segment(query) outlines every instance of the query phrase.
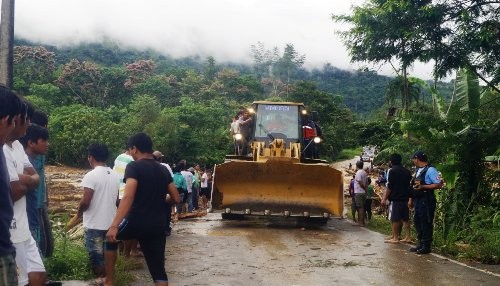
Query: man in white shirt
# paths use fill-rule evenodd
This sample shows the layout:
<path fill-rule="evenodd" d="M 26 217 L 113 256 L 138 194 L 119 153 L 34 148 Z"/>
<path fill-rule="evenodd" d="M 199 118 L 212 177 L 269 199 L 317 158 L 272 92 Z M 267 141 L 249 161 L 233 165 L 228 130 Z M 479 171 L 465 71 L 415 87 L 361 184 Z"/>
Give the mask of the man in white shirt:
<path fill-rule="evenodd" d="M 80 202 L 78 210 L 78 217 L 83 217 L 83 221 L 85 244 L 94 273 L 99 280 L 105 277 L 104 253 L 103 251 L 106 234 L 116 213 L 118 197 L 118 192 L 120 187 L 119 180 L 119 175 L 104 163 L 108 160 L 109 152 L 107 146 L 103 144 L 95 143 L 88 146 L 88 161 L 93 170 L 87 173 L 84 177 L 80 185 L 83 189 L 83 196 Z"/>
<path fill-rule="evenodd" d="M 10 90 L 0 85 L 0 174 L 0 270 L 0 284 L 9 285 L 17 285 L 18 281 L 17 268 L 15 258 L 15 248 L 10 238 L 10 227 L 14 215 L 13 204 L 11 197 L 11 192 L 10 183 L 6 161 L 3 150 L 3 147 L 7 140 L 7 138 L 15 126 L 14 118 L 19 116 L 21 109 L 21 100 Z"/>
<path fill-rule="evenodd" d="M 10 228 L 11 239 L 16 250 L 16 254 L 15 258 L 18 271 L 18 285 L 22 286 L 27 285 L 41 285 L 45 284 L 47 278 L 45 269 L 36 243 L 30 232 L 26 208 L 26 193 L 35 190 L 39 183 L 39 177 L 36 171 L 30 163 L 22 145 L 17 139 L 25 135 L 27 129 L 30 123 L 30 118 L 33 112 L 33 108 L 24 101 L 21 111 L 21 115 L 14 118 L 15 126 L 8 136 L 7 141 L 3 148 L 10 181 L 11 191 L 11 196 L 14 203 L 14 216 Z"/>
<path fill-rule="evenodd" d="M 236 116 L 232 118 L 232 122 L 230 126 L 230 132 L 233 138 L 233 142 L 235 155 L 241 155 L 242 147 L 242 138 L 237 139 L 237 134 L 240 134 L 239 136 L 241 137 L 240 130 L 240 124 L 243 120 L 240 120 L 238 115 L 236 115 Z"/>
<path fill-rule="evenodd" d="M 367 181 L 368 175 L 363 169 L 363 161 L 356 161 L 356 167 L 357 171 L 356 172 L 354 182 L 354 198 L 355 204 L 358 214 L 358 222 L 357 222 L 359 226 L 365 226 L 365 215 L 364 206 L 366 199 L 367 185 Z"/>
<path fill-rule="evenodd" d="M 203 174 L 201 177 L 201 188 L 200 195 L 202 199 L 202 208 L 206 209 L 207 207 L 208 200 L 210 199 L 210 193 L 208 185 L 208 181 L 209 177 L 208 170 L 203 170 Z"/>

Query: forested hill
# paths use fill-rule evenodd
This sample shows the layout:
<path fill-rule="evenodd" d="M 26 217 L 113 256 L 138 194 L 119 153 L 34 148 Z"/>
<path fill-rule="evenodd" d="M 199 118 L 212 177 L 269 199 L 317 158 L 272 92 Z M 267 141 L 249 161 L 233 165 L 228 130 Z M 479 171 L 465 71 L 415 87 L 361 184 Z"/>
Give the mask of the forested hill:
<path fill-rule="evenodd" d="M 356 114 L 367 114 L 382 106 L 385 101 L 385 89 L 391 78 L 386 76 L 378 75 L 376 72 L 368 70 L 352 72 L 336 68 L 327 63 L 321 70 L 313 70 L 309 79 L 318 82 L 318 89 L 331 93 L 341 95 L 345 104 Z"/>
<path fill-rule="evenodd" d="M 384 105 L 385 99 L 384 92 L 390 77 L 379 75 L 375 72 L 370 70 L 358 71 L 348 71 L 339 69 L 328 63 L 321 68 L 310 71 L 300 68 L 294 73 L 293 80 L 299 80 L 316 81 L 319 90 L 341 96 L 345 105 L 358 115 L 364 116 Z M 55 54 L 55 65 L 58 66 L 68 62 L 72 59 L 77 59 L 81 61 L 90 61 L 105 66 L 123 66 L 141 59 L 153 59 L 157 66 L 158 72 L 168 73 L 176 69 L 192 69 L 202 73 L 207 60 L 198 56 L 181 58 L 174 58 L 149 50 L 144 51 L 122 48 L 113 43 L 103 43 L 101 44 L 83 44 L 76 46 L 60 48 L 48 45 L 43 46 Z M 221 68 L 228 67 L 237 70 L 243 75 L 254 75 L 254 69 L 252 65 L 237 63 L 230 63 L 216 62 Z M 15 44 L 29 46 L 38 45 L 22 40 L 17 39 Z"/>

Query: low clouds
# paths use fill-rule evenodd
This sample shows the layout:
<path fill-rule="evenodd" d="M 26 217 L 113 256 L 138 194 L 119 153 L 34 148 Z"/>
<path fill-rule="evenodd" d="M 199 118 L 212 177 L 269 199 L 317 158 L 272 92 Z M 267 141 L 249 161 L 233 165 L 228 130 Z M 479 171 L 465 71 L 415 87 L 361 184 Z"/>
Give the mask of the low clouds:
<path fill-rule="evenodd" d="M 276 46 L 282 49 L 287 42 L 293 44 L 298 52 L 306 55 L 305 67 L 320 67 L 327 62 L 344 69 L 355 69 L 361 66 L 349 62 L 348 53 L 334 32 L 340 27 L 331 20 L 331 14 L 349 13 L 350 6 L 364 2 L 360 0 L 170 0 L 145 0 L 141 1 L 119 0 L 48 0 L 42 1 L 16 0 L 15 33 L 18 37 L 41 43 L 62 46 L 67 46 L 84 42 L 98 42 L 108 38 L 126 47 L 143 48 L 151 48 L 162 53 L 178 57 L 198 54 L 204 57 L 210 55 L 214 56 L 218 62 L 233 61 L 251 63 L 250 46 L 261 41 L 268 50 Z M 380 72 L 391 75 L 391 70 L 385 67 Z M 425 67 L 422 71 L 414 71 L 419 74 L 429 74 Z"/>

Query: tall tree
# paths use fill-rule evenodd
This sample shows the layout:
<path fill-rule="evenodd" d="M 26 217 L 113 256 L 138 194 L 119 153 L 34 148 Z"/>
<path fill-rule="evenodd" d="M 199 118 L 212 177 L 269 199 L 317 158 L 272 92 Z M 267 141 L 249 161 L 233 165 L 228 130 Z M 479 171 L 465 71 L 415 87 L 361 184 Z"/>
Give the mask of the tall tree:
<path fill-rule="evenodd" d="M 434 25 L 434 29 L 444 29 L 441 27 L 447 27 L 453 32 L 448 34 L 442 41 L 436 41 L 431 50 L 432 56 L 436 61 L 436 67 L 435 71 L 436 75 L 440 77 L 448 74 L 450 70 L 455 70 L 461 68 L 465 68 L 470 72 L 474 73 L 491 88 L 499 92 L 500 72 L 500 1 L 484 0 L 441 0 L 431 6 L 431 10 L 435 13 L 441 13 L 443 16 L 437 25 Z"/>
<path fill-rule="evenodd" d="M 254 59 L 254 71 L 257 77 L 262 80 L 263 85 L 272 87 L 269 93 L 270 97 L 279 97 L 290 92 L 290 85 L 293 76 L 303 64 L 305 60 L 305 55 L 301 55 L 297 52 L 292 44 L 286 44 L 286 45 L 282 55 L 277 47 L 275 47 L 271 50 L 266 50 L 262 42 L 258 42 L 257 45 L 251 45 L 252 56 Z"/>
<path fill-rule="evenodd" d="M 426 42 L 425 40 L 430 32 L 428 22 L 430 21 L 425 21 L 428 16 L 427 8 L 431 1 L 403 0 L 370 0 L 362 6 L 354 7 L 353 15 L 337 15 L 333 16 L 334 21 L 345 22 L 352 25 L 351 29 L 340 33 L 350 53 L 352 61 L 384 62 L 398 62 L 400 66 L 396 70 L 403 79 L 402 93 L 403 111 L 408 111 L 410 103 L 408 83 L 408 70 L 415 61 L 422 58 L 425 54 Z M 438 32 L 434 31 L 433 36 L 439 40 L 446 35 L 446 30 Z M 443 16 L 436 13 L 435 19 Z"/>
<path fill-rule="evenodd" d="M 80 103 L 92 106 L 97 106 L 104 107 L 106 103 L 109 91 L 107 87 L 103 83 L 100 68 L 97 64 L 85 61 L 81 62 L 74 59 L 62 67 L 61 73 L 55 83 L 60 87 L 63 92 L 67 92 L 72 95 L 75 103 Z"/>
<path fill-rule="evenodd" d="M 259 42 L 255 45 L 251 45 L 251 55 L 254 61 L 253 66 L 254 72 L 257 78 L 260 79 L 269 75 L 270 68 L 272 63 L 273 59 L 271 51 L 265 49 L 263 42 Z"/>
<path fill-rule="evenodd" d="M 206 61 L 203 68 L 205 79 L 208 81 L 212 81 L 215 77 L 217 73 L 218 69 L 216 65 L 216 62 L 214 57 L 213 56 L 209 56 Z"/>
<path fill-rule="evenodd" d="M 14 48 L 13 61 L 15 65 L 14 76 L 14 89 L 21 93 L 26 93 L 32 84 L 42 84 L 46 82 L 53 82 L 53 73 L 55 69 L 55 53 L 48 51 L 44 46 L 38 46 L 34 47 L 30 46 L 16 46 Z"/>
<path fill-rule="evenodd" d="M 292 44 L 286 44 L 283 54 L 276 64 L 277 69 L 280 71 L 280 76 L 284 79 L 287 84 L 290 84 L 291 78 L 296 72 L 303 64 L 305 60 L 305 55 L 301 55 L 297 52 Z"/>
<path fill-rule="evenodd" d="M 474 73 L 496 91 L 500 91 L 497 85 L 500 81 L 500 1 L 482 0 L 441 0 L 437 1 L 423 0 L 369 0 L 364 5 L 353 8 L 353 15 L 336 15 L 332 17 L 336 21 L 345 22 L 352 25 L 350 29 L 340 33 L 344 39 L 344 43 L 348 46 L 353 61 L 388 62 L 395 60 L 399 61 L 401 74 L 405 79 L 408 67 L 417 60 L 425 62 L 434 60 L 435 66 L 434 72 L 436 79 L 443 77 L 460 68 L 466 68 Z"/>
<path fill-rule="evenodd" d="M 2 84 L 11 89 L 13 85 L 13 52 L 14 30 L 14 16 L 15 0 L 2 0 L 1 12 L 0 33 L 0 84 Z"/>

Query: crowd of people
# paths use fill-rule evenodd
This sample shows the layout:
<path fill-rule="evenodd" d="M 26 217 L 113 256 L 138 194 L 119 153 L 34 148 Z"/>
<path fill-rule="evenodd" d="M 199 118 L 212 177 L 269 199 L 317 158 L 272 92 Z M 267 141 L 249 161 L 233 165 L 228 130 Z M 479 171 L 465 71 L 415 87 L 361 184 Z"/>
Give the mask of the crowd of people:
<path fill-rule="evenodd" d="M 442 188 L 443 182 L 437 169 L 430 164 L 426 152 L 418 151 L 410 158 L 416 167 L 414 175 L 402 165 L 402 156 L 398 154 L 391 154 L 388 171 L 381 173 L 376 183 L 385 188 L 380 204 L 387 207 L 392 230 L 391 235 L 385 242 L 390 243 L 411 242 L 410 231 L 410 210 L 414 209 L 413 221 L 417 234 L 417 244 L 408 251 L 420 254 L 428 254 L 432 251 L 433 229 L 433 223 L 436 206 L 436 197 L 434 191 Z M 373 187 L 361 160 L 356 165 L 356 172 L 351 181 L 349 189 L 352 200 L 351 206 L 352 216 L 357 225 L 365 227 L 365 218 L 371 219 L 371 204 L 373 193 Z"/>
<path fill-rule="evenodd" d="M 106 144 L 94 143 L 88 146 L 87 159 L 92 170 L 85 175 L 80 184 L 82 194 L 77 213 L 68 224 L 83 219 L 84 242 L 96 280 L 95 285 L 114 285 L 114 267 L 119 247 L 124 256 L 139 255 L 137 248 L 139 244 L 155 285 L 169 285 L 164 265 L 166 237 L 171 233 L 171 216 L 206 208 L 211 192 L 211 170 L 202 170 L 197 163 L 190 168 L 184 159 L 171 167 L 163 161 L 165 156 L 159 151 L 153 151 L 153 142 L 146 133 L 136 133 L 129 138 L 125 151 L 115 159 L 113 169 L 106 165 L 110 154 Z M 51 257 L 54 246 L 48 213 L 48 195 L 46 190 L 44 164 L 49 145 L 48 118 L 44 113 L 37 111 L 26 101 L 7 88 L 0 86 L 0 200 L 0 286 L 24 285 L 61 285 L 60 282 L 48 281 L 42 257 Z"/>
<path fill-rule="evenodd" d="M 114 266 L 119 251 L 126 257 L 143 255 L 155 285 L 168 285 L 168 280 L 164 266 L 166 237 L 170 235 L 173 216 L 206 208 L 210 196 L 211 174 L 210 170 L 201 170 L 199 163 L 189 168 L 185 159 L 172 166 L 164 162 L 165 157 L 161 151 L 153 151 L 153 142 L 146 133 L 137 133 L 129 138 L 126 151 L 116 157 L 113 169 L 107 166 L 109 152 L 106 145 L 96 143 L 88 147 L 88 160 L 92 170 L 85 175 L 81 183 L 83 194 L 78 210 L 77 217 L 83 217 L 84 235 L 85 244 L 98 285 L 114 285 Z M 137 250 L 139 245 L 142 253 Z"/>
<path fill-rule="evenodd" d="M 53 248 L 53 244 L 47 210 L 48 202 L 45 184 L 44 163 L 46 153 L 48 149 L 48 142 L 47 117 L 42 113 L 36 112 L 30 104 L 5 87 L 0 86 L 0 143 L 2 147 L 0 155 L 0 285 L 60 285 L 60 282 L 48 282 L 42 256 L 51 256 Z"/>

